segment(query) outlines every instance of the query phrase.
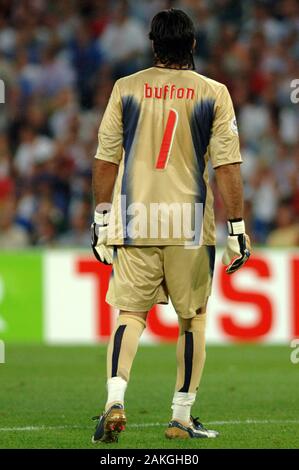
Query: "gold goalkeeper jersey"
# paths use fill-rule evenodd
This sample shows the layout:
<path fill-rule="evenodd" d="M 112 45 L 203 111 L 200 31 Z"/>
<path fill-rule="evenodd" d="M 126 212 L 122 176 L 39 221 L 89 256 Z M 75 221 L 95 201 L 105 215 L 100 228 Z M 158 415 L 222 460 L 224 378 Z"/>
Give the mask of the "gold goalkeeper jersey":
<path fill-rule="evenodd" d="M 96 158 L 119 165 L 119 170 L 113 193 L 112 211 L 110 218 L 108 243 L 115 245 L 215 245 L 215 226 L 213 208 L 213 196 L 209 185 L 208 170 L 209 158 L 214 168 L 222 165 L 241 162 L 238 133 L 234 110 L 228 90 L 224 85 L 190 70 L 182 70 L 160 67 L 153 67 L 118 80 L 115 84 L 99 129 Z"/>

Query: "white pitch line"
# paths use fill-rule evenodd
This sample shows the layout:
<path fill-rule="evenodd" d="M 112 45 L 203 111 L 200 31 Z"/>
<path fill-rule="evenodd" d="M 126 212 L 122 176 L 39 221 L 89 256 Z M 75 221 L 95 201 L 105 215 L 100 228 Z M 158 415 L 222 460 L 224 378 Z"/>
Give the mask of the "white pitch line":
<path fill-rule="evenodd" d="M 206 423 L 206 424 L 213 425 L 228 425 L 232 424 L 233 425 L 254 424 L 299 424 L 299 420 L 271 420 L 260 420 L 248 419 L 243 421 L 241 420 L 221 421 L 211 421 Z"/>
<path fill-rule="evenodd" d="M 89 426 L 71 425 L 64 425 L 50 426 L 43 425 L 39 426 L 35 426 L 13 427 L 4 427 L 0 428 L 0 432 L 23 432 L 51 430 L 81 429 L 89 429 Z M 259 425 L 268 424 L 299 424 L 299 420 L 260 420 L 249 419 L 245 420 L 212 421 L 205 423 L 208 425 L 215 425 L 219 426 L 226 425 L 246 425 L 255 424 Z M 128 428 L 139 428 L 160 427 L 167 426 L 167 423 L 160 423 L 156 422 L 154 423 L 139 423 L 128 424 Z"/>
<path fill-rule="evenodd" d="M 206 425 L 215 425 L 219 426 L 224 425 L 237 425 L 260 424 L 299 424 L 299 420 L 258 420 L 249 419 L 245 420 L 239 420 L 219 421 L 215 421 L 205 422 Z M 135 428 L 152 427 L 165 426 L 168 424 L 166 423 L 141 423 L 139 424 L 131 424 L 127 426 L 130 427 Z"/>
<path fill-rule="evenodd" d="M 0 432 L 12 432 L 19 431 L 23 432 L 32 431 L 56 430 L 73 429 L 83 429 L 87 427 L 83 426 L 69 425 L 64 425 L 50 426 L 43 425 L 39 426 L 34 426 L 14 427 L 4 427 L 0 428 Z"/>

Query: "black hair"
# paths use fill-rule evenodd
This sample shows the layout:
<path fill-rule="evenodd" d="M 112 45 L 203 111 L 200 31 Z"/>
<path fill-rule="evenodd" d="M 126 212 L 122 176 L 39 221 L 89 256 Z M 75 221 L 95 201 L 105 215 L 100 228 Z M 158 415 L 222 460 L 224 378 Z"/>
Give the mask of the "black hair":
<path fill-rule="evenodd" d="M 155 56 L 155 63 L 159 62 L 165 66 L 177 65 L 180 67 L 188 66 L 194 70 L 193 47 L 195 36 L 194 26 L 192 21 L 186 13 L 178 9 L 167 9 L 169 10 L 164 10 L 155 15 L 151 23 L 151 30 L 148 37 L 153 41 L 153 45 Z"/>

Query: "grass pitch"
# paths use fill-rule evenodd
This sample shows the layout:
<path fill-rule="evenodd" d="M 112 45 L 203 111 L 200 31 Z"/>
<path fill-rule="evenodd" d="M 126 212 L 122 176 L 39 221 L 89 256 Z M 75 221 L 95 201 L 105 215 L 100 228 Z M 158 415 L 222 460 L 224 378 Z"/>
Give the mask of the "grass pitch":
<path fill-rule="evenodd" d="M 221 435 L 216 439 L 169 441 L 164 438 L 165 425 L 170 417 L 170 406 L 175 378 L 175 345 L 141 346 L 132 370 L 130 385 L 127 392 L 127 410 L 128 426 L 117 444 L 111 445 L 103 444 L 95 448 L 159 448 L 169 448 L 299 448 L 299 365 L 293 365 L 290 361 L 290 348 L 274 346 L 238 346 L 208 347 L 207 362 L 196 406 L 193 411 L 195 416 L 199 415 L 204 423 L 220 431 Z M 0 448 L 94 448 L 90 440 L 94 427 L 90 417 L 100 412 L 105 401 L 105 347 L 56 347 L 34 346 L 6 346 L 6 364 L 0 364 Z"/>

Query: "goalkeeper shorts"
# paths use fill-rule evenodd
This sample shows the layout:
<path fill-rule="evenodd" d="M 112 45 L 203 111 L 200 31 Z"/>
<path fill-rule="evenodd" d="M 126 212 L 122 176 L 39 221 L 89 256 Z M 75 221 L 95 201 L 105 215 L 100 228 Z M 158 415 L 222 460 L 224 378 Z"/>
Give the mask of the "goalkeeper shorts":
<path fill-rule="evenodd" d="M 113 269 L 106 298 L 107 302 L 114 307 L 124 311 L 141 312 L 148 311 L 156 304 L 167 304 L 169 296 L 178 315 L 184 318 L 192 318 L 200 307 L 204 307 L 211 292 L 212 281 L 215 258 L 215 246 L 202 246 L 187 250 L 184 246 L 151 246 L 145 247 L 119 246 L 114 249 Z"/>

